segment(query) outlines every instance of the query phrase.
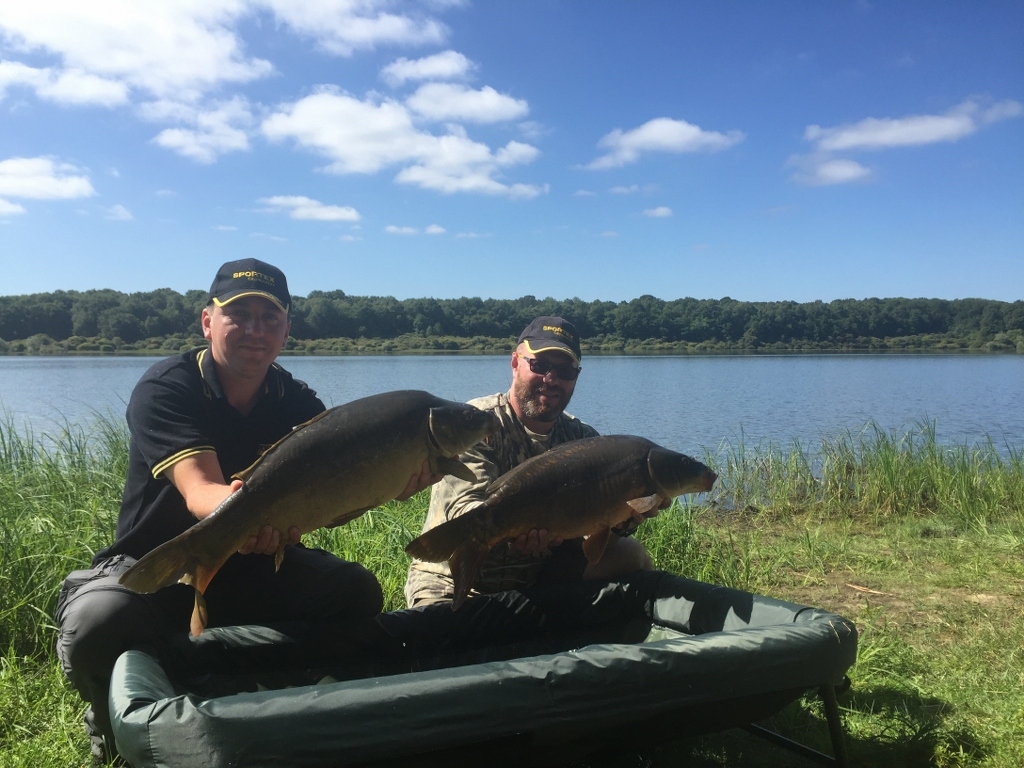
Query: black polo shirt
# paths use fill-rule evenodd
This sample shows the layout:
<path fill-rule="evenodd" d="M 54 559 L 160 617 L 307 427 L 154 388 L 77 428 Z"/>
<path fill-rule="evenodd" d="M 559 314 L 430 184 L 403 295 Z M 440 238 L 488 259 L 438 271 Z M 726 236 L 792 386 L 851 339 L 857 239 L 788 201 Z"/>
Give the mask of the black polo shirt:
<path fill-rule="evenodd" d="M 210 352 L 203 347 L 157 362 L 142 377 L 134 389 L 126 413 L 130 434 L 128 469 L 114 545 L 98 553 L 93 562 L 121 553 L 137 558 L 198 522 L 185 506 L 185 500 L 164 475 L 167 469 L 181 459 L 203 452 L 215 452 L 225 479 L 251 465 L 266 449 L 297 426 L 326 409 L 314 391 L 276 364 L 269 369 L 259 401 L 248 415 L 242 415 L 227 400 L 218 381 Z"/>

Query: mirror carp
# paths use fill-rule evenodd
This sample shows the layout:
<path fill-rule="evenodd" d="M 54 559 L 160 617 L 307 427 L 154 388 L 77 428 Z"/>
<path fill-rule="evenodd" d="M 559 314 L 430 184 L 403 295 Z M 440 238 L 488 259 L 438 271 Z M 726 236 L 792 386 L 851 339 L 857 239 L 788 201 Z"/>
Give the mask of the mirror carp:
<path fill-rule="evenodd" d="M 203 593 L 221 566 L 255 532 L 267 524 L 286 533 L 293 526 L 305 533 L 323 527 L 341 525 L 398 496 L 426 460 L 433 474 L 452 474 L 472 481 L 473 475 L 456 456 L 496 431 L 500 425 L 494 414 L 416 390 L 404 390 L 366 397 L 328 410 L 295 429 L 264 452 L 253 465 L 233 477 L 245 481 L 242 487 L 221 503 L 213 513 L 173 539 L 150 551 L 120 577 L 119 583 L 137 592 L 148 593 L 178 582 L 191 584 L 197 592 L 191 627 L 193 636 L 202 633 L 207 617 Z M 279 568 L 287 541 L 286 534 L 274 558 Z"/>
<path fill-rule="evenodd" d="M 407 553 L 426 562 L 448 561 L 454 581 L 455 596 L 452 608 L 456 609 L 465 601 L 489 551 L 495 546 L 534 529 L 546 529 L 550 534 L 567 538 L 585 537 L 583 548 L 589 563 L 599 562 L 609 540 L 610 528 L 630 518 L 634 511 L 643 514 L 659 509 L 664 501 L 686 493 L 710 491 L 718 476 L 701 462 L 640 437 L 624 435 L 590 437 L 564 443 L 527 460 L 495 480 L 486 490 L 488 496 L 480 505 L 421 534 L 406 547 Z"/>

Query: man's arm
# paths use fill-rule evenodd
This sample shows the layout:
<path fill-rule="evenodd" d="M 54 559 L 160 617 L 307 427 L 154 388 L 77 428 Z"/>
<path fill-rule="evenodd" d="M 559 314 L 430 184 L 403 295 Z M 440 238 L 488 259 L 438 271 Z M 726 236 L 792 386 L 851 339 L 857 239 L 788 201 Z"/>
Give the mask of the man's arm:
<path fill-rule="evenodd" d="M 189 512 L 199 520 L 206 518 L 229 496 L 243 485 L 241 480 L 234 480 L 230 484 L 225 481 L 216 454 L 212 452 L 202 452 L 182 459 L 165 470 L 165 475 L 184 498 Z M 274 554 L 278 549 L 282 532 L 268 525 L 254 532 L 238 551 L 243 554 Z M 300 541 L 300 530 L 296 527 L 291 527 L 287 534 L 290 543 L 295 544 Z"/>
<path fill-rule="evenodd" d="M 242 480 L 225 481 L 216 454 L 212 452 L 204 452 L 187 457 L 173 464 L 165 471 L 165 475 L 184 498 L 189 512 L 200 520 L 210 515 L 225 499 L 242 486 Z M 265 526 L 253 534 L 239 550 L 240 553 L 273 554 L 278 548 L 282 532 L 270 526 Z M 408 499 L 427 486 L 440 480 L 441 476 L 431 474 L 428 462 L 424 462 L 419 473 L 412 475 L 399 500 Z M 299 529 L 293 526 L 288 532 L 289 543 L 298 544 L 301 537 Z"/>

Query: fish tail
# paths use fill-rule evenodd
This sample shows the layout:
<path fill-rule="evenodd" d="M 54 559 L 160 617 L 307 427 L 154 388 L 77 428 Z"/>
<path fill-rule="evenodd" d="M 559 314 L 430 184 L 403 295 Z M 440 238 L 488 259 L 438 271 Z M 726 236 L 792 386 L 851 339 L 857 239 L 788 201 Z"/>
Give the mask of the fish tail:
<path fill-rule="evenodd" d="M 454 597 L 451 610 L 457 610 L 467 598 L 470 590 L 480 572 L 489 550 L 484 547 L 475 546 L 470 542 L 456 550 L 448 560 L 454 583 Z"/>
<path fill-rule="evenodd" d="M 479 526 L 474 513 L 470 512 L 445 522 L 423 533 L 406 546 L 406 552 L 411 556 L 426 562 L 440 562 L 450 559 L 458 547 L 465 542 L 472 539 Z"/>
<path fill-rule="evenodd" d="M 167 542 L 148 553 L 119 577 L 119 584 L 139 593 L 152 593 L 163 587 L 180 582 L 191 584 L 200 593 L 204 592 L 208 585 L 227 558 L 222 559 L 217 562 L 210 562 L 191 549 L 187 535 Z"/>

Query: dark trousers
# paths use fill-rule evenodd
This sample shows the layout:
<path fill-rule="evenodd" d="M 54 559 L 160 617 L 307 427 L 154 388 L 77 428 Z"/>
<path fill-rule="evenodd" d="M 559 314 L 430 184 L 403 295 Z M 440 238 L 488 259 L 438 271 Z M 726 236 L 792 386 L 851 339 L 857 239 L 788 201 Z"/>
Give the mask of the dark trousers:
<path fill-rule="evenodd" d="M 64 581 L 58 600 L 56 619 L 59 629 L 57 653 L 65 673 L 92 710 L 87 716 L 93 727 L 101 732 L 109 746 L 113 744 L 108 708 L 109 680 L 115 662 L 124 650 L 146 649 L 161 657 L 173 655 L 187 639 L 195 592 L 190 586 L 175 584 L 151 594 L 138 594 L 117 584 L 119 576 L 136 561 L 122 554 L 104 561 L 96 567 L 71 573 Z M 322 550 L 289 546 L 279 571 L 275 573 L 272 555 L 233 555 L 218 573 L 205 592 L 210 627 L 295 621 L 356 623 L 372 619 L 382 610 L 382 591 L 374 575 L 358 564 L 348 562 Z"/>

